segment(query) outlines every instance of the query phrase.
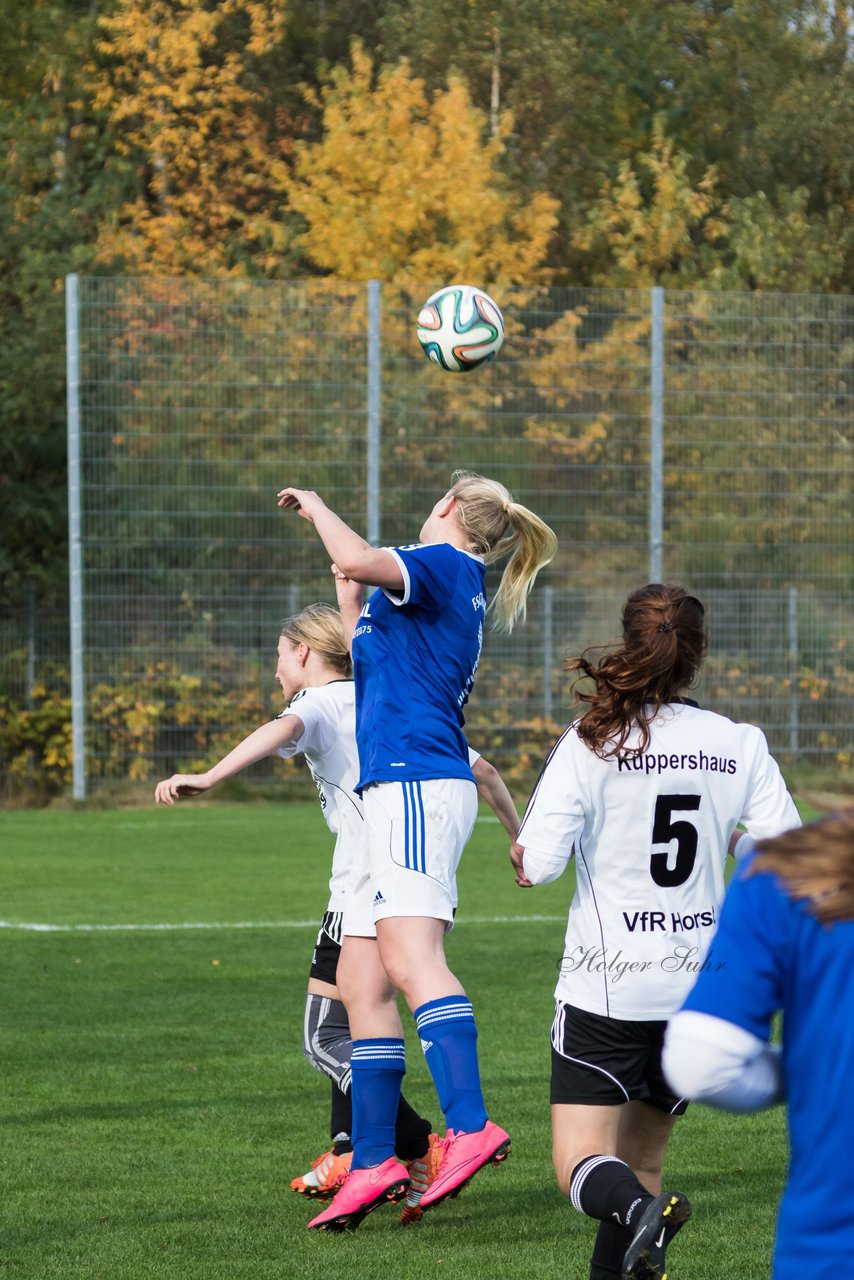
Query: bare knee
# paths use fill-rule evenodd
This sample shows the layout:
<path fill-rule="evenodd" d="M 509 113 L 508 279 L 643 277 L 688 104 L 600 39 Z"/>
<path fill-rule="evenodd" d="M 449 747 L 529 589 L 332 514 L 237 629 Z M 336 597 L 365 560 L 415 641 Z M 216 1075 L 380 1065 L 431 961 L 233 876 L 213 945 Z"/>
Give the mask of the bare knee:
<path fill-rule="evenodd" d="M 581 1104 L 552 1104 L 552 1161 L 559 1187 L 565 1195 L 569 1195 L 573 1173 L 580 1164 L 591 1156 L 614 1156 L 616 1149 L 616 1140 L 621 1110 L 620 1106 L 597 1106 Z"/>
<path fill-rule="evenodd" d="M 419 973 L 423 973 L 424 965 L 408 954 L 396 954 L 386 949 L 383 953 L 383 960 L 388 978 L 395 989 L 403 994 L 405 998 L 411 991 Z"/>
<path fill-rule="evenodd" d="M 572 1171 L 576 1165 L 567 1158 L 559 1158 L 557 1153 L 553 1153 L 552 1161 L 556 1179 L 560 1190 L 565 1196 L 569 1196 L 569 1191 Z"/>
<path fill-rule="evenodd" d="M 640 1182 L 653 1194 L 660 1193 L 666 1146 L 677 1117 L 658 1110 L 643 1102 L 635 1101 L 626 1107 L 618 1140 L 617 1150 L 619 1155 L 630 1167 Z"/>
<path fill-rule="evenodd" d="M 569 1196 L 572 1177 L 575 1170 L 584 1160 L 593 1155 L 601 1155 L 602 1151 L 580 1149 L 575 1151 L 563 1152 L 554 1151 L 552 1158 L 553 1166 L 558 1186 L 564 1195 Z"/>
<path fill-rule="evenodd" d="M 376 943 L 373 939 L 347 937 L 342 948 L 337 971 L 337 983 L 340 996 L 349 1013 L 354 1007 L 369 1006 L 386 1002 L 394 997 L 388 978 L 382 965 Z"/>

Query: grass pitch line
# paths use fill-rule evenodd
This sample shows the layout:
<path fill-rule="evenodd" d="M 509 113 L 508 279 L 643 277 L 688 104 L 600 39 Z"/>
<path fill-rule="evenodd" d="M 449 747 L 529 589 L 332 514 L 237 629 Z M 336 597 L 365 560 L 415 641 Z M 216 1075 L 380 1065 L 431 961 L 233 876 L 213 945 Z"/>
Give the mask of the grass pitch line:
<path fill-rule="evenodd" d="M 24 922 L 0 920 L 0 930 L 40 933 L 109 933 L 132 932 L 175 932 L 197 930 L 220 931 L 263 929 L 318 929 L 318 919 L 299 921 L 182 922 L 142 923 L 52 923 Z M 541 923 L 559 923 L 565 921 L 566 916 L 536 915 L 513 916 L 509 915 L 460 917 L 457 924 L 480 925 Z"/>

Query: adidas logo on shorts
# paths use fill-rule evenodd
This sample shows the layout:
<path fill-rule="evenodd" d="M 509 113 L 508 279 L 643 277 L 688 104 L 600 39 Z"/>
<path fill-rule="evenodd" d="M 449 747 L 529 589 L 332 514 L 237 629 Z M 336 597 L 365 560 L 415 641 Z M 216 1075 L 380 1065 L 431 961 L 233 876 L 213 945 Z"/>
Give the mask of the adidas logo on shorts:
<path fill-rule="evenodd" d="M 373 906 L 386 905 L 386 901 L 382 895 L 381 891 L 377 891 L 373 901 Z"/>

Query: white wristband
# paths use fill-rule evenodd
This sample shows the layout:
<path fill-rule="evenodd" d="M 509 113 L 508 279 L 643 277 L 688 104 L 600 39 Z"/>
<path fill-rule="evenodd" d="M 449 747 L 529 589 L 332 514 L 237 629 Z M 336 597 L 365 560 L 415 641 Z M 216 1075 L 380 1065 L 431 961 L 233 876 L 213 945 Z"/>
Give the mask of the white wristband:
<path fill-rule="evenodd" d="M 747 832 L 743 832 L 739 837 L 736 842 L 733 849 L 733 855 L 737 863 L 740 862 L 753 849 L 753 839 Z"/>

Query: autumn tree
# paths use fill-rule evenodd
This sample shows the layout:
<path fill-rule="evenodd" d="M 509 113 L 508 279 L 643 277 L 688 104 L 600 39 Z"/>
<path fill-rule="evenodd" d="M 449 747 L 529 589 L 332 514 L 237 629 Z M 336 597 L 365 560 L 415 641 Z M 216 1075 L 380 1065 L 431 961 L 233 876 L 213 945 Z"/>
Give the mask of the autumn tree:
<path fill-rule="evenodd" d="M 534 281 L 542 272 L 541 267 L 556 220 L 556 201 L 542 192 L 523 202 L 495 167 L 511 122 L 503 113 L 492 136 L 485 115 L 473 106 L 466 86 L 458 79 L 430 96 L 405 62 L 375 70 L 371 57 L 358 42 L 353 45 L 351 67 L 337 67 L 314 100 L 321 113 L 322 134 L 318 142 L 298 144 L 294 179 L 289 188 L 291 205 L 306 220 L 300 248 L 314 266 L 344 279 L 435 281 L 470 278 L 483 282 Z"/>
<path fill-rule="evenodd" d="M 636 288 L 654 284 L 686 285 L 703 275 L 703 260 L 709 270 L 710 250 L 722 236 L 726 227 L 717 193 L 714 170 L 708 170 L 696 183 L 691 180 L 688 157 L 666 136 L 663 119 L 656 118 L 650 150 L 620 164 L 616 179 L 605 183 L 584 227 L 576 234 L 576 244 L 597 260 L 594 283 Z"/>
<path fill-rule="evenodd" d="M 665 135 L 687 162 L 686 181 L 694 191 L 710 171 L 715 172 L 717 198 L 738 216 L 737 201 L 764 195 L 768 210 L 744 210 L 745 231 L 760 218 L 771 233 L 777 228 L 804 243 L 832 242 L 840 212 L 850 223 L 854 190 L 854 76 L 850 6 L 839 0 L 765 0 L 753 4 L 699 3 L 693 0 L 611 0 L 605 5 L 586 0 L 560 6 L 545 0 L 389 0 L 380 25 L 386 59 L 405 58 L 430 89 L 442 85 L 450 69 L 464 78 L 476 106 L 488 113 L 495 98 L 514 116 L 501 164 L 517 191 L 546 190 L 559 200 L 559 224 L 549 258 L 555 281 L 585 286 L 603 278 L 602 242 L 592 256 L 583 247 L 583 232 L 606 184 L 619 182 L 620 167 L 628 163 L 636 173 L 653 145 L 653 122 L 662 119 Z M 704 242 L 707 253 L 682 259 L 679 278 L 702 284 L 716 256 L 729 267 L 728 287 L 754 288 L 755 267 L 721 239 Z M 848 245 L 841 265 L 824 272 L 794 273 L 792 279 L 813 280 L 804 287 L 854 291 L 854 252 Z M 788 193 L 809 191 L 803 214 L 811 228 L 802 236 Z M 784 287 L 783 260 L 761 277 L 773 288 Z"/>
<path fill-rule="evenodd" d="M 778 190 L 773 202 L 763 191 L 732 202 L 726 238 L 726 252 L 711 273 L 709 282 L 714 288 L 764 290 L 794 293 L 838 293 L 848 265 L 854 258 L 854 225 L 849 208 L 854 209 L 851 201 L 818 211 L 811 207 L 811 193 L 804 187 Z"/>
<path fill-rule="evenodd" d="M 113 192 L 104 168 L 105 148 L 91 110 L 81 91 L 80 70 L 91 52 L 95 20 L 88 6 L 31 0 L 4 0 L 0 21 L 0 327 L 0 584 L 13 594 L 27 584 L 37 584 L 40 593 L 62 595 L 66 578 L 65 347 L 63 277 L 70 271 L 88 269 L 100 211 L 110 206 Z"/>
<path fill-rule="evenodd" d="M 174 275 L 280 271 L 287 254 L 289 235 L 284 196 L 289 135 L 277 136 L 261 108 L 260 67 L 283 37 L 284 0 L 224 0 L 213 6 L 202 0 L 120 0 L 114 13 L 101 17 L 100 62 L 91 69 L 95 105 L 105 112 L 118 163 L 128 181 L 129 197 L 100 230 L 98 258 L 130 273 Z"/>

